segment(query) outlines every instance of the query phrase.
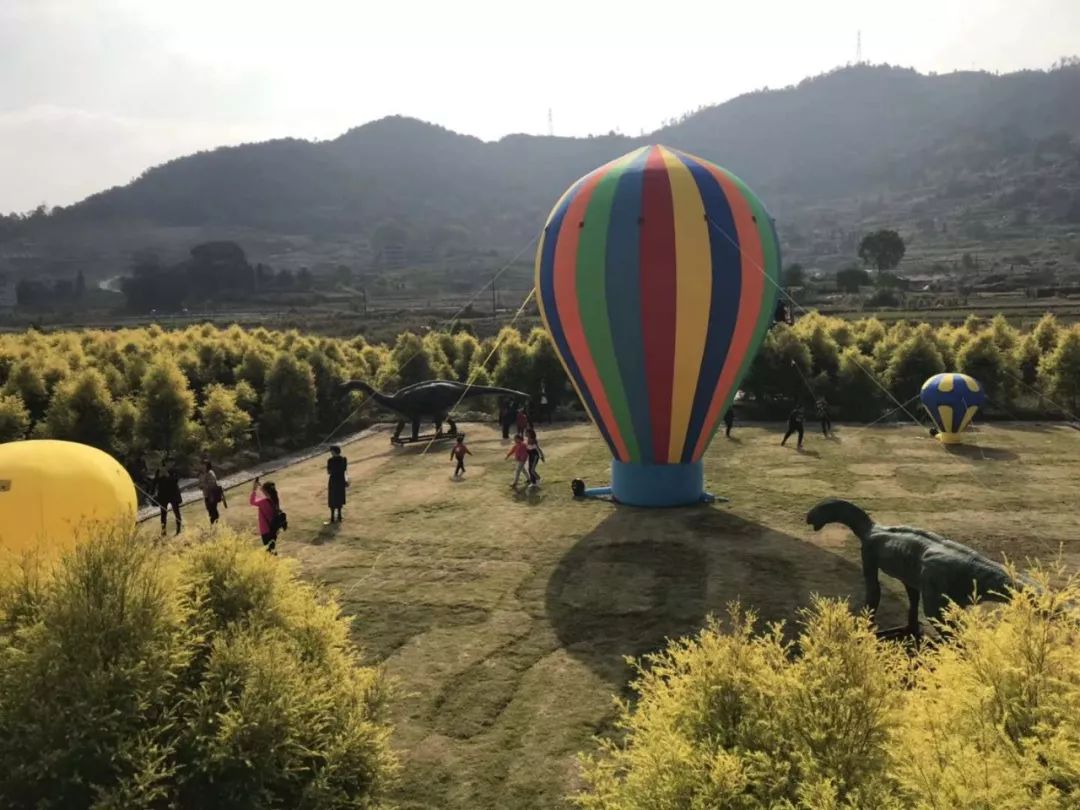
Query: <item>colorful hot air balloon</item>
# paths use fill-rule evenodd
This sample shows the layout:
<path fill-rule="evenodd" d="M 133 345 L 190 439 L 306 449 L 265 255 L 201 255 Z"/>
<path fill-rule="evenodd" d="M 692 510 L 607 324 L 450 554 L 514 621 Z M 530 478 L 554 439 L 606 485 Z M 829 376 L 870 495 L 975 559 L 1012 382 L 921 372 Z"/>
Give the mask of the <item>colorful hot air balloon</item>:
<path fill-rule="evenodd" d="M 52 555 L 70 548 L 78 538 L 78 533 L 95 523 L 134 522 L 137 508 L 135 488 L 129 475 L 115 459 L 98 449 L 79 443 L 49 440 L 0 443 L 0 568 L 12 562 L 25 552 L 34 551 Z"/>
<path fill-rule="evenodd" d="M 770 214 L 740 179 L 714 164 L 663 146 L 644 147 L 603 166 L 575 182 L 552 209 L 536 258 L 536 287 L 540 310 L 568 375 L 614 456 L 611 493 L 619 502 L 645 506 L 666 506 L 696 502 L 704 497 L 702 457 L 773 319 L 781 265 L 778 241 Z"/>
<path fill-rule="evenodd" d="M 936 438 L 945 444 L 960 443 L 962 433 L 985 401 L 985 392 L 980 384 L 973 378 L 967 375 L 958 373 L 941 373 L 930 378 L 923 384 L 920 394 L 920 400 L 937 428 Z"/>

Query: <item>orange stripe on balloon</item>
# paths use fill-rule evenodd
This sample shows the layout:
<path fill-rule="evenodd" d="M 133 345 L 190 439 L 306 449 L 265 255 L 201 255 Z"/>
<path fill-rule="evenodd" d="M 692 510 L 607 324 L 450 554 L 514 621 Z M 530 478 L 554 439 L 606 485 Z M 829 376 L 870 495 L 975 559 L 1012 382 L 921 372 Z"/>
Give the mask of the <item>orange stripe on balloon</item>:
<path fill-rule="evenodd" d="M 720 415 L 720 411 L 729 394 L 744 357 L 752 341 L 764 298 L 763 291 L 766 283 L 761 236 L 751 208 L 739 187 L 722 171 L 707 161 L 699 160 L 699 164 L 711 173 L 724 191 L 735 222 L 737 235 L 729 235 L 738 242 L 741 268 L 741 288 L 737 318 L 728 353 L 692 457 L 699 460 L 707 446 Z M 729 238 L 720 234 L 721 239 Z"/>
<path fill-rule="evenodd" d="M 626 461 L 629 455 L 586 340 L 577 298 L 576 269 L 582 221 L 593 191 L 606 172 L 594 172 L 585 182 L 567 208 L 556 244 L 553 264 L 554 296 L 568 347 L 577 365 L 585 386 L 591 394 L 600 418 L 615 445 L 619 460 Z"/>

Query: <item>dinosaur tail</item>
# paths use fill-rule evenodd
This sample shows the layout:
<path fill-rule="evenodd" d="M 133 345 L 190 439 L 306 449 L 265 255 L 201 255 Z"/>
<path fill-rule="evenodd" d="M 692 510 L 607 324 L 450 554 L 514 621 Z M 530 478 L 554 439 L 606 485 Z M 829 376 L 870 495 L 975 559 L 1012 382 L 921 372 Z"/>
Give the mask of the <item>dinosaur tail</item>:
<path fill-rule="evenodd" d="M 462 398 L 479 396 L 492 396 L 490 395 L 512 397 L 522 399 L 530 399 L 530 395 L 516 390 L 493 386 L 473 385 L 467 387 L 465 391 L 462 395 Z"/>

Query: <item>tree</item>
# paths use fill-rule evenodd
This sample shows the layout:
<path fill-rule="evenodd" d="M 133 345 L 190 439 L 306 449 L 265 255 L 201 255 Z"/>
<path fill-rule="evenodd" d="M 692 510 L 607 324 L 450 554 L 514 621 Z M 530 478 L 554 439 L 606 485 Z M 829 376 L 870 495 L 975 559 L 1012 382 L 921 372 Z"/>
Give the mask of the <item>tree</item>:
<path fill-rule="evenodd" d="M 865 235 L 858 248 L 858 255 L 865 264 L 872 265 L 879 271 L 890 270 L 898 266 L 905 253 L 906 248 L 903 240 L 897 232 L 893 230 L 884 229 Z"/>
<path fill-rule="evenodd" d="M 900 402 L 904 402 L 917 395 L 926 379 L 945 370 L 944 363 L 938 348 L 930 338 L 923 333 L 916 333 L 896 347 L 888 364 L 885 375 L 886 384 L 892 393 Z"/>
<path fill-rule="evenodd" d="M 851 345 L 840 354 L 834 398 L 829 400 L 846 418 L 872 420 L 882 415 L 884 396 L 872 376 L 873 360 L 860 353 L 857 347 Z"/>
<path fill-rule="evenodd" d="M 1060 330 L 1059 324 L 1055 316 L 1048 312 L 1043 315 L 1034 328 L 1032 333 L 1038 345 L 1040 352 L 1044 354 L 1050 353 L 1056 347 Z"/>
<path fill-rule="evenodd" d="M 136 439 L 145 447 L 166 452 L 183 451 L 192 434 L 191 420 L 195 407 L 195 398 L 189 387 L 187 379 L 171 357 L 161 357 L 151 364 L 141 382 L 136 425 Z"/>
<path fill-rule="evenodd" d="M 837 272 L 836 277 L 837 286 L 842 291 L 850 293 L 858 293 L 860 286 L 870 285 L 871 281 L 869 274 L 864 270 L 859 268 L 847 268 Z"/>
<path fill-rule="evenodd" d="M 1004 404 L 1011 400 L 1015 389 L 1014 380 L 1018 373 L 1018 369 L 1010 368 L 1012 356 L 1002 352 L 995 341 L 993 332 L 989 330 L 980 334 L 962 348 L 957 357 L 957 367 L 959 371 L 972 377 L 980 383 L 990 400 L 999 400 Z"/>
<path fill-rule="evenodd" d="M 26 407 L 32 421 L 36 422 L 43 417 L 49 403 L 49 393 L 39 367 L 27 360 L 23 360 L 12 366 L 3 390 L 7 395 L 17 395 Z"/>
<path fill-rule="evenodd" d="M 315 420 L 316 392 L 313 372 L 309 364 L 283 351 L 275 359 L 267 376 L 264 394 L 261 426 L 265 428 L 261 435 L 285 440 L 290 444 L 300 443 L 306 438 Z"/>
<path fill-rule="evenodd" d="M 1057 346 L 1050 354 L 1045 356 L 1040 367 L 1040 374 L 1046 382 L 1046 393 L 1059 403 L 1066 404 L 1073 414 L 1077 413 L 1080 400 L 1080 326 L 1074 325 L 1069 329 L 1060 333 Z"/>
<path fill-rule="evenodd" d="M 30 427 L 30 415 L 21 398 L 14 394 L 0 394 L 0 443 L 24 439 Z"/>
<path fill-rule="evenodd" d="M 226 456 L 245 444 L 251 427 L 251 417 L 239 406 L 236 393 L 224 386 L 215 384 L 207 388 L 205 401 L 201 409 L 200 415 L 209 453 L 214 457 L 219 458 Z"/>
<path fill-rule="evenodd" d="M 784 270 L 782 285 L 789 287 L 801 287 L 805 282 L 805 273 L 801 264 L 793 263 Z"/>
<path fill-rule="evenodd" d="M 45 428 L 49 437 L 87 444 L 109 452 L 114 452 L 115 426 L 114 402 L 102 374 L 95 369 L 86 369 L 60 384 L 54 394 L 45 417 Z"/>
<path fill-rule="evenodd" d="M 0 636 L 0 792 L 7 807 L 54 807 L 75 810 L 169 807 L 178 810 L 252 810 L 265 807 L 342 809 L 383 807 L 397 766 L 388 741 L 387 690 L 380 670 L 364 665 L 337 604 L 249 542 L 226 530 L 203 541 L 168 550 L 148 544 L 134 530 L 118 528 L 87 539 L 62 561 L 53 576 L 36 570 L 0 583 L 0 603 L 6 606 Z"/>

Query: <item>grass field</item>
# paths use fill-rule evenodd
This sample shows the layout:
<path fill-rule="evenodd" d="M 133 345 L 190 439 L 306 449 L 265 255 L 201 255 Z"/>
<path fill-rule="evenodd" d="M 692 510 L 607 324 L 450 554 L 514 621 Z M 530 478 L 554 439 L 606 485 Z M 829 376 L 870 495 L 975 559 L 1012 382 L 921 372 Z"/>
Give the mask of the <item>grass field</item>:
<path fill-rule="evenodd" d="M 1080 433 L 1065 426 L 990 426 L 970 435 L 974 445 L 951 452 L 914 427 L 839 427 L 837 440 L 808 433 L 805 453 L 779 446 L 779 426 L 737 427 L 735 440 L 716 439 L 706 458 L 707 481 L 729 504 L 672 510 L 639 510 L 569 498 L 569 481 L 574 477 L 605 482 L 608 453 L 591 425 L 559 427 L 540 434 L 548 457 L 542 489 L 527 493 L 510 490 L 511 462 L 502 460 L 507 446 L 490 426 L 469 426 L 469 471 L 463 480 L 453 481 L 447 447 L 391 449 L 383 434 L 347 446 L 352 482 L 344 525 L 325 528 L 325 477 L 320 459 L 275 475 L 290 522 L 280 553 L 298 560 L 306 575 L 335 587 L 345 610 L 355 617 L 355 639 L 397 680 L 396 739 L 404 764 L 398 802 L 401 808 L 548 808 L 565 806 L 565 796 L 577 787 L 575 753 L 590 746 L 591 736 L 611 731 L 613 696 L 624 692 L 629 670 L 622 657 L 655 649 L 668 637 L 691 633 L 730 600 L 740 599 L 769 619 L 792 619 L 813 593 L 859 598 L 861 586 L 857 546 L 847 531 L 832 527 L 817 535 L 803 522 L 806 509 L 823 496 L 846 496 L 865 506 L 880 522 L 909 523 L 941 532 L 994 556 L 1052 558 L 1061 548 L 1070 567 L 1080 566 L 1080 519 L 1074 499 L 1080 475 Z M 246 489 L 231 493 L 226 521 L 255 533 Z M 904 610 L 902 590 L 886 582 L 882 621 L 900 623 Z M 189 527 L 205 525 L 201 503 L 186 507 Z"/>

